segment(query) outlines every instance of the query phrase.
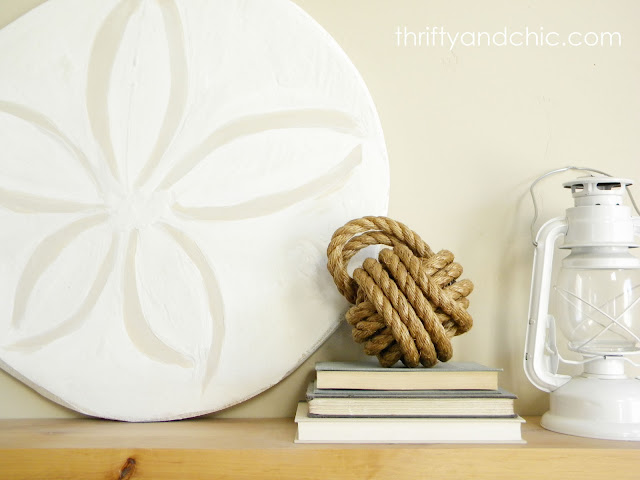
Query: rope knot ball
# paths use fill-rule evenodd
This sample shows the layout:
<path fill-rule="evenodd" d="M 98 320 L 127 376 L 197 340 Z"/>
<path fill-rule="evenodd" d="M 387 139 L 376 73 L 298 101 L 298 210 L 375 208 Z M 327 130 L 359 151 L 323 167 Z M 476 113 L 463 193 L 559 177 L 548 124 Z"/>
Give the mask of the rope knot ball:
<path fill-rule="evenodd" d="M 408 367 L 431 366 L 451 358 L 453 351 L 450 339 L 469 330 L 473 321 L 467 310 L 469 303 L 467 297 L 474 288 L 471 280 L 458 280 L 463 268 L 453 261 L 454 255 L 445 249 L 435 254 L 424 241 L 404 224 L 385 217 L 364 217 L 349 222 L 335 232 L 328 248 L 328 268 L 341 294 L 353 305 L 346 314 L 346 319 L 352 328 L 352 336 L 357 343 L 363 343 L 365 354 L 377 356 L 381 366 L 390 367 L 400 360 Z M 347 272 L 348 263 L 357 252 L 370 245 L 385 245 L 391 247 L 380 250 L 378 260 L 369 257 L 353 273 L 352 279 Z"/>

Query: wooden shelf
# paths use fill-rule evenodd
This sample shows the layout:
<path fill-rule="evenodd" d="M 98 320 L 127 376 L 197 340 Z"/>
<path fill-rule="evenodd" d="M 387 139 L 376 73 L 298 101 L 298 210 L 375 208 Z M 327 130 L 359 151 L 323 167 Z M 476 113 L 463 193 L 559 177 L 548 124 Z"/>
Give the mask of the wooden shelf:
<path fill-rule="evenodd" d="M 164 423 L 132 424 L 95 420 L 0 420 L 0 478 L 10 480 L 32 479 L 81 480 L 102 479 L 134 480 L 149 479 L 292 479 L 425 479 L 496 479 L 541 478 L 545 480 L 574 478 L 589 479 L 613 478 L 617 480 L 639 478 L 640 442 L 603 441 L 556 434 L 542 429 L 537 418 L 529 417 L 522 430 L 527 445 L 308 445 L 294 444 L 295 424 L 291 419 L 238 420 L 232 419 L 203 419 Z"/>

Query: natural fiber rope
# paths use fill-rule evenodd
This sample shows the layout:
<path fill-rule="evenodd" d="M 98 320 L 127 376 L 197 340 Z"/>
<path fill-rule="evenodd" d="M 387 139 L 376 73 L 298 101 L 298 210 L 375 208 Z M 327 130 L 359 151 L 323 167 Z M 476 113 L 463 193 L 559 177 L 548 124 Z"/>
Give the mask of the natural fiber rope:
<path fill-rule="evenodd" d="M 445 249 L 435 254 L 417 234 L 401 223 L 385 217 L 363 217 L 349 222 L 335 232 L 328 248 L 328 268 L 341 294 L 354 305 L 346 314 L 355 341 L 364 344 L 365 354 L 377 356 L 381 366 L 391 366 L 399 360 L 411 368 L 421 364 L 428 367 L 452 357 L 451 337 L 464 333 L 472 327 L 472 319 L 467 310 L 469 302 L 467 298 L 473 289 L 472 281 L 465 280 L 456 281 L 462 272 L 462 267 L 453 261 L 454 255 Z M 353 279 L 347 274 L 347 264 L 359 250 L 372 245 L 386 245 L 394 248 L 382 249 L 377 260 L 368 257 L 353 273 Z"/>

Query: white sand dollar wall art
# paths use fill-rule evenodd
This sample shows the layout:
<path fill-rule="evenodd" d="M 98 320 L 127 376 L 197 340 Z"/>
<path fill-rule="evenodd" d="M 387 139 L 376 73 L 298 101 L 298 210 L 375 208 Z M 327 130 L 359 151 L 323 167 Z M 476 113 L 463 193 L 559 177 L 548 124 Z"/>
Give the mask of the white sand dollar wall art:
<path fill-rule="evenodd" d="M 355 68 L 328 34 L 294 4 L 276 0 L 50 0 L 0 31 L 0 363 L 3 368 L 53 400 L 89 415 L 134 421 L 182 418 L 231 406 L 274 385 L 297 366 L 334 330 L 345 307 L 326 271 L 326 247 L 334 229 L 355 216 L 385 213 L 388 199 L 388 167 L 382 133 L 372 100 Z"/>

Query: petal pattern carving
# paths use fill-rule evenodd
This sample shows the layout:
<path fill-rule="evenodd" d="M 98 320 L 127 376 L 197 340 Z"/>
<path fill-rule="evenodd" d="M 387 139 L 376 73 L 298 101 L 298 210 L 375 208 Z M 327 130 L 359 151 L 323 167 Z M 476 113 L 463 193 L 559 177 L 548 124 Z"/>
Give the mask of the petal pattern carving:
<path fill-rule="evenodd" d="M 212 132 L 202 143 L 177 162 L 161 183 L 159 189 L 168 190 L 214 151 L 222 146 L 250 135 L 266 132 L 272 130 L 310 128 L 324 128 L 351 134 L 358 137 L 362 134 L 359 124 L 351 115 L 336 110 L 302 109 L 279 112 L 274 112 L 239 118 L 234 120 Z"/>
<path fill-rule="evenodd" d="M 98 182 L 95 170 L 84 153 L 55 125 L 53 121 L 44 115 L 25 106 L 13 102 L 9 102 L 0 100 L 0 112 L 6 113 L 30 124 L 38 129 L 70 151 L 82 169 L 89 178 L 93 185 L 97 188 Z"/>
<path fill-rule="evenodd" d="M 124 292 L 123 317 L 125 328 L 130 339 L 139 351 L 151 359 L 159 362 L 177 365 L 184 368 L 189 368 L 193 366 L 193 360 L 164 343 L 152 330 L 142 310 L 138 292 L 136 268 L 136 256 L 139 234 L 137 230 L 133 230 L 130 234 L 126 251 L 123 285 Z"/>
<path fill-rule="evenodd" d="M 111 130 L 109 116 L 108 102 L 112 70 L 124 32 L 133 14 L 140 5 L 141 0 L 122 0 L 106 18 L 96 35 L 88 68 L 86 100 L 89 122 L 96 141 L 101 148 L 107 165 L 114 179 L 121 180 L 121 173 L 116 158 L 111 138 Z"/>
<path fill-rule="evenodd" d="M 104 288 L 115 267 L 119 243 L 119 237 L 114 233 L 110 249 L 106 255 L 87 295 L 79 308 L 75 311 L 73 315 L 60 324 L 41 333 L 22 339 L 10 346 L 14 348 L 32 351 L 38 349 L 74 332 L 82 326 L 103 292 Z"/>
<path fill-rule="evenodd" d="M 23 321 L 29 299 L 37 282 L 43 274 L 64 250 L 82 233 L 105 222 L 107 218 L 107 214 L 97 214 L 75 221 L 50 235 L 40 242 L 26 264 L 18 281 L 13 306 L 12 323 L 13 327 L 19 327 Z"/>
<path fill-rule="evenodd" d="M 245 202 L 230 206 L 210 207 L 186 207 L 177 202 L 172 206 L 175 212 L 185 217 L 196 220 L 217 221 L 228 221 L 248 219 L 271 214 L 289 207 L 305 200 L 328 194 L 338 189 L 347 183 L 353 172 L 360 164 L 362 160 L 362 147 L 357 145 L 342 162 L 325 174 L 305 184 L 290 190 L 256 198 Z"/>
<path fill-rule="evenodd" d="M 224 307 L 223 300 L 215 273 L 204 254 L 196 242 L 183 232 L 172 226 L 164 223 L 159 225 L 175 242 L 191 260 L 201 276 L 202 285 L 207 295 L 209 315 L 212 323 L 212 332 L 209 352 L 208 352 L 204 376 L 203 389 L 207 386 L 215 371 L 222 352 L 225 327 L 224 322 Z"/>
<path fill-rule="evenodd" d="M 103 208 L 102 205 L 85 204 L 78 202 L 49 198 L 35 195 L 23 192 L 8 190 L 0 187 L 0 206 L 17 213 L 69 213 L 89 211 Z"/>
<path fill-rule="evenodd" d="M 154 147 L 149 159 L 140 172 L 135 182 L 136 188 L 144 185 L 156 169 L 172 140 L 176 135 L 186 107 L 188 80 L 187 73 L 188 69 L 186 57 L 184 31 L 179 12 L 174 0 L 158 0 L 162 12 L 169 50 L 169 62 L 171 81 L 170 89 L 165 116 Z"/>

